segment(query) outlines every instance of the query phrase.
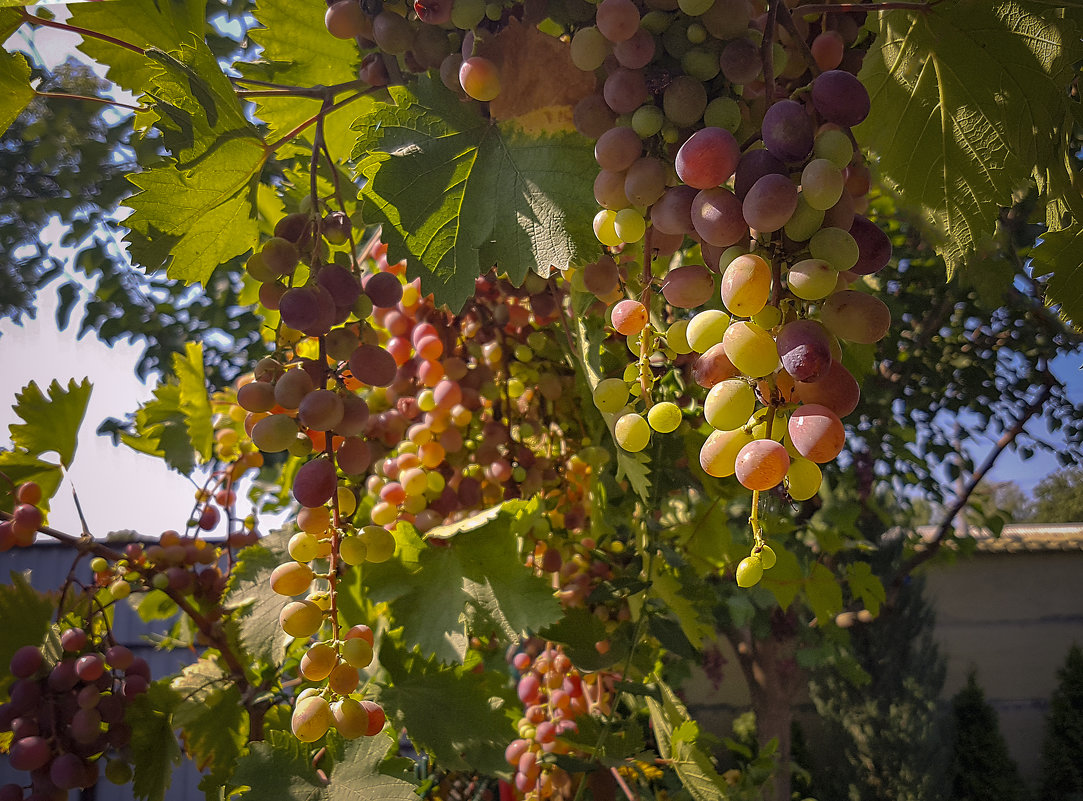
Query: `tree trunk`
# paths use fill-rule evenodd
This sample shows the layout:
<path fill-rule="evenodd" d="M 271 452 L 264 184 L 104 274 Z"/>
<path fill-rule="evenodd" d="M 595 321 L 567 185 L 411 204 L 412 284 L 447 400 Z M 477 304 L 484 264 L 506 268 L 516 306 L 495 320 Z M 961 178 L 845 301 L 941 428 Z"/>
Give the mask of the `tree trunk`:
<path fill-rule="evenodd" d="M 771 634 L 765 639 L 755 640 L 748 630 L 730 631 L 728 635 L 736 651 L 749 688 L 753 710 L 756 716 L 758 742 L 762 748 L 774 738 L 779 742 L 776 754 L 778 768 L 773 782 L 764 787 L 764 801 L 789 801 L 791 794 L 791 728 L 794 708 L 802 689 L 807 685 L 807 677 L 796 661 L 797 633 L 795 616 L 777 609 L 771 620 Z"/>

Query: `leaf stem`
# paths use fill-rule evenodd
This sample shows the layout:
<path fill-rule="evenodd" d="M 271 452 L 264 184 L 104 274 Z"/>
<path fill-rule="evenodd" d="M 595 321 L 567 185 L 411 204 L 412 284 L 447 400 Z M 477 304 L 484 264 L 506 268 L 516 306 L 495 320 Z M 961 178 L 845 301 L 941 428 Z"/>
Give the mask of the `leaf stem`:
<path fill-rule="evenodd" d="M 892 10 L 910 10 L 926 12 L 944 0 L 930 0 L 930 2 L 889 2 L 855 3 L 808 5 L 799 7 L 800 14 L 809 16 L 821 14 L 877 11 Z"/>
<path fill-rule="evenodd" d="M 359 92 L 341 101 L 325 107 L 282 137 L 266 146 L 267 152 L 272 153 L 280 147 L 295 138 L 322 117 L 349 104 L 362 97 L 374 93 L 379 87 L 370 87 L 367 89 Z"/>
<path fill-rule="evenodd" d="M 63 30 L 101 40 L 143 55 L 147 54 L 145 50 L 129 42 L 92 30 L 42 18 L 31 14 L 24 9 L 20 9 L 23 20 L 31 24 Z"/>
<path fill-rule="evenodd" d="M 145 111 L 147 107 L 141 106 L 136 106 L 106 98 L 102 98 L 68 93 L 48 92 L 44 92 L 35 90 L 36 97 L 78 100 L 88 101 L 110 106 L 122 108 L 137 112 Z"/>

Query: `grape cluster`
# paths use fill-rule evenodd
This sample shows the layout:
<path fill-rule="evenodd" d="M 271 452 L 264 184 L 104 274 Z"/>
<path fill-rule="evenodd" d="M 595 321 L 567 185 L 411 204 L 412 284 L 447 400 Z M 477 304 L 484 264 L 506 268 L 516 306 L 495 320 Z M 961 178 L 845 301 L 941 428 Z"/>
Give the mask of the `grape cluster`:
<path fill-rule="evenodd" d="M 869 114 L 869 95 L 855 76 L 863 54 L 857 45 L 861 12 L 802 16 L 781 6 L 771 14 L 750 0 L 653 0 L 641 6 L 631 0 L 602 0 L 593 24 L 576 30 L 570 43 L 577 66 L 605 75 L 602 93 L 580 102 L 576 125 L 596 142 L 596 235 L 611 252 L 581 270 L 581 284 L 608 306 L 608 320 L 636 358 L 620 377 L 604 378 L 593 391 L 596 407 L 611 415 L 616 444 L 631 453 L 647 448 L 653 434 L 677 430 L 684 417 L 683 404 L 653 398 L 659 365 L 691 363 L 692 380 L 708 391 L 701 410 L 711 430 L 700 452 L 700 466 L 710 477 L 734 477 L 755 495 L 781 487 L 794 501 L 810 499 L 819 489 L 822 465 L 839 455 L 846 439 L 842 419 L 858 406 L 860 386 L 843 364 L 842 344 L 875 345 L 891 325 L 888 306 L 856 284 L 889 263 L 892 248 L 886 235 L 862 214 L 871 181 L 849 130 Z M 754 521 L 755 547 L 738 571 L 738 584 L 751 587 L 774 561 Z M 698 247 L 700 262 L 687 258 L 689 242 Z M 634 273 L 636 247 L 642 255 L 640 275 Z M 681 250 L 682 259 L 663 258 Z"/>
<path fill-rule="evenodd" d="M 574 754 L 574 749 L 560 737 L 579 731 L 575 719 L 590 715 L 607 716 L 612 698 L 613 675 L 602 673 L 582 673 L 576 669 L 561 647 L 533 640 L 526 643 L 525 648 L 510 655 L 511 664 L 519 673 L 517 693 L 524 706 L 524 714 L 517 724 L 519 737 L 506 746 L 505 759 L 515 770 L 514 785 L 525 799 L 544 799 L 563 795 L 571 786 L 571 777 L 546 756 L 553 754 Z"/>
<path fill-rule="evenodd" d="M 0 553 L 9 550 L 13 547 L 27 547 L 33 544 L 36 533 L 44 523 L 44 513 L 38 505 L 42 500 L 42 489 L 36 482 L 28 481 L 15 487 L 15 506 L 10 520 L 0 521 Z"/>
<path fill-rule="evenodd" d="M 126 706 L 149 688 L 150 672 L 146 661 L 135 656 L 129 648 L 94 638 L 85 628 L 65 629 L 59 636 L 60 654 L 55 661 L 47 658 L 41 647 L 23 646 L 11 657 L 10 672 L 15 679 L 10 689 L 10 700 L 0 707 L 0 731 L 11 732 L 12 742 L 7 756 L 12 768 L 30 773 L 30 793 L 17 783 L 0 787 L 0 798 L 12 801 L 66 798 L 68 790 L 89 787 L 97 782 L 103 764 L 105 777 L 118 784 L 129 782 L 132 772 L 125 750 L 132 732 L 124 721 Z"/>

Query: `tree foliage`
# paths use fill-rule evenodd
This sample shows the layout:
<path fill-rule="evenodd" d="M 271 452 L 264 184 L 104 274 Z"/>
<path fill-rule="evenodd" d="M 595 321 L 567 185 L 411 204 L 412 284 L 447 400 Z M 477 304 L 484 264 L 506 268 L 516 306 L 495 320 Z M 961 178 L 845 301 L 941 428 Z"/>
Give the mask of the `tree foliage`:
<path fill-rule="evenodd" d="M 1009 754 L 1002 734 L 996 712 L 986 700 L 983 691 L 977 682 L 975 672 L 968 674 L 967 685 L 952 698 L 952 706 L 954 727 L 949 798 L 953 801 L 975 801 L 979 799 L 999 799 L 1003 801 L 1019 801 L 1026 798 L 1026 792 L 1015 762 Z"/>
<path fill-rule="evenodd" d="M 1050 701 L 1050 712 L 1047 720 L 1045 736 L 1042 747 L 1042 765 L 1040 791 L 1042 798 L 1059 801 L 1083 797 L 1083 771 L 1080 766 L 1083 762 L 1083 650 L 1074 643 L 1069 651 L 1064 665 L 1058 672 L 1059 683 Z"/>

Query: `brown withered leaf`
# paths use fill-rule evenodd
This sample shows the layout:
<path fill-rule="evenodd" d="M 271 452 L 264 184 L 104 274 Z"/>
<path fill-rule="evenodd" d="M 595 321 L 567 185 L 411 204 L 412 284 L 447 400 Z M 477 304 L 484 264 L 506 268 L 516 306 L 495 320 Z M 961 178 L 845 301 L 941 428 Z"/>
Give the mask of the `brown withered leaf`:
<path fill-rule="evenodd" d="M 494 120 L 511 121 L 528 133 L 550 133 L 574 130 L 573 111 L 575 105 L 581 98 L 594 92 L 596 81 L 594 74 L 581 71 L 572 63 L 569 44 L 513 19 L 505 29 L 478 47 L 478 53 L 501 66 L 501 91 L 497 98 L 490 102 L 489 111 Z"/>

